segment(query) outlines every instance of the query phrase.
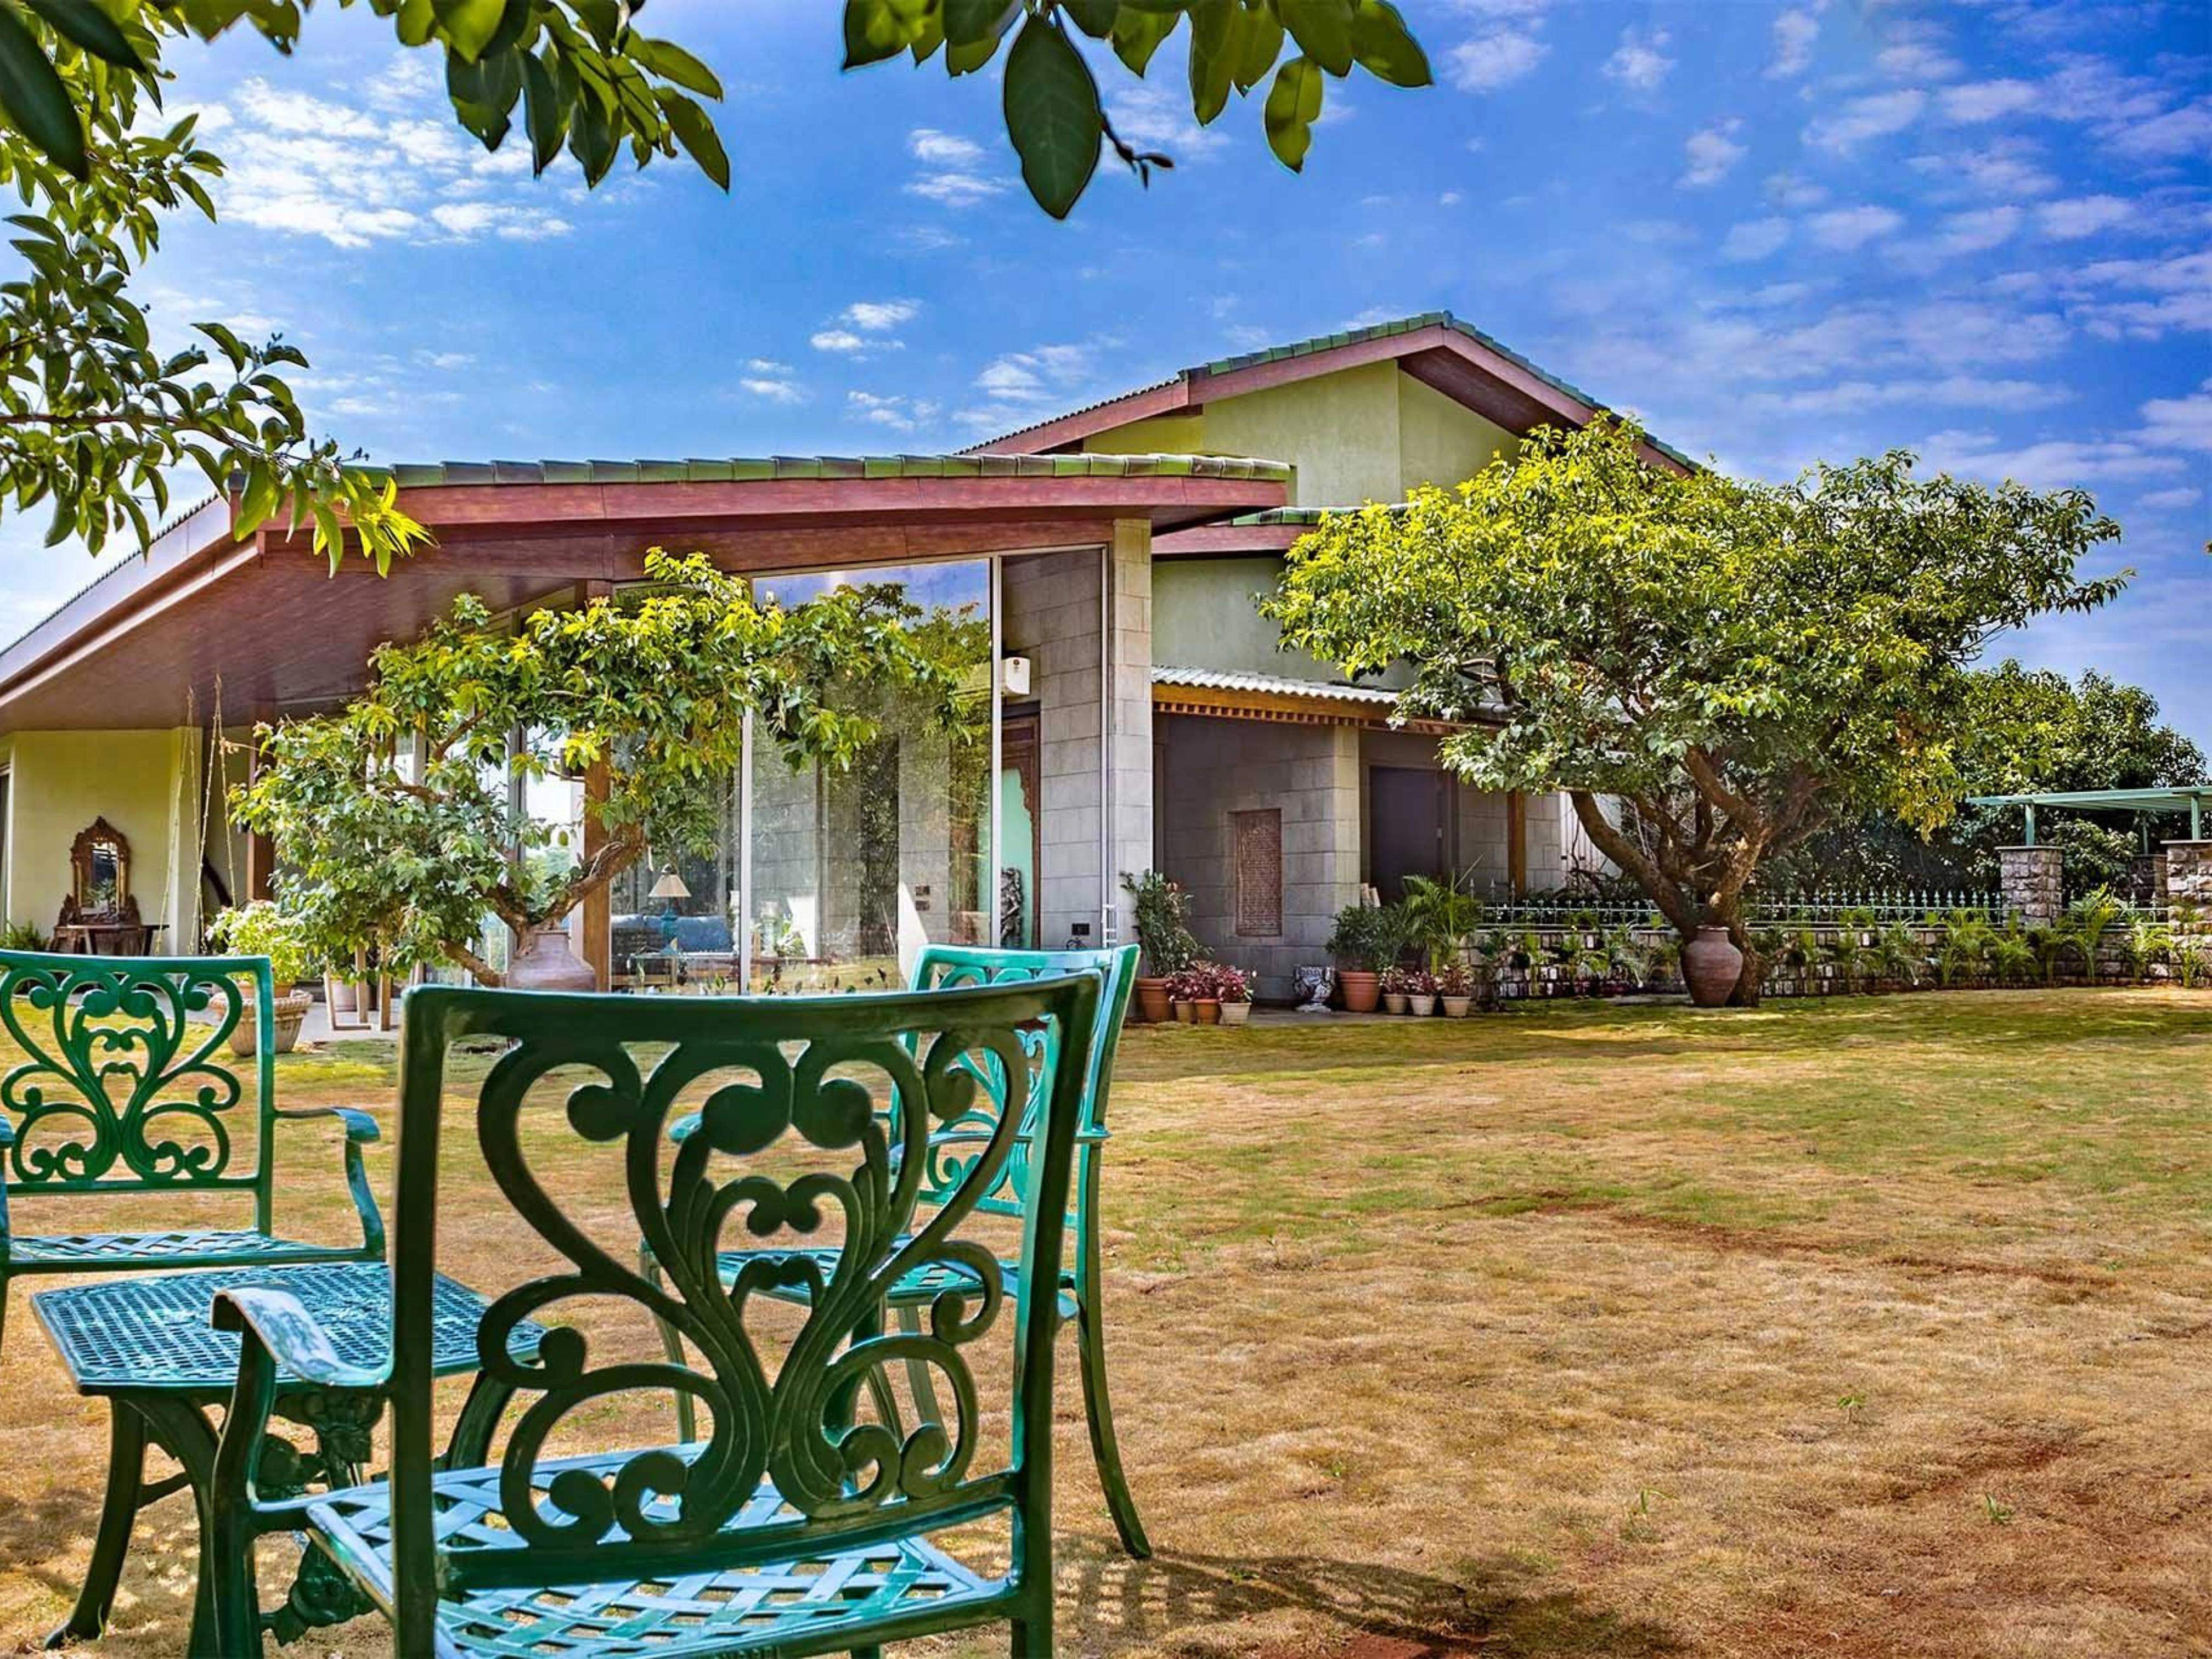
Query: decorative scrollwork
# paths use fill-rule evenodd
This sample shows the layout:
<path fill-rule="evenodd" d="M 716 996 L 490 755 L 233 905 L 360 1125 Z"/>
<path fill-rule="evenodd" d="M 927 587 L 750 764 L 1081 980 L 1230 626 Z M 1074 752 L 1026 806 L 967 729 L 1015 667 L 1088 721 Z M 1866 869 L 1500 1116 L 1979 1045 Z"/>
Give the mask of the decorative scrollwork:
<path fill-rule="evenodd" d="M 246 1010 L 246 991 L 231 974 L 210 969 L 156 968 L 96 958 L 64 967 L 50 958 L 9 957 L 0 968 L 0 1023 L 28 1058 L 0 1079 L 0 1109 L 14 1119 L 17 1136 L 9 1153 L 9 1170 L 18 1184 L 72 1187 L 90 1184 L 118 1170 L 149 1184 L 190 1186 L 219 1179 L 229 1168 L 233 1146 L 224 1115 L 246 1092 L 237 1074 L 214 1058 Z"/>
<path fill-rule="evenodd" d="M 623 1534 L 643 1545 L 696 1541 L 723 1528 L 767 1480 L 808 1521 L 832 1524 L 897 1503 L 928 1506 L 957 1493 L 975 1459 L 981 1413 L 966 1348 L 992 1328 L 1005 1298 L 994 1257 L 960 1227 L 1005 1178 L 1029 1114 L 996 1109 L 1008 1079 L 1024 1100 L 1045 1048 L 1013 1021 L 957 1030 L 829 1030 L 781 1042 L 714 1036 L 678 1042 L 645 1073 L 624 1047 L 570 1033 L 526 1036 L 495 1062 L 482 1086 L 477 1121 L 486 1162 L 509 1201 L 573 1269 L 519 1286 L 495 1302 L 479 1328 L 479 1356 L 489 1378 L 537 1395 L 515 1420 L 500 1466 L 502 1509 L 522 1542 L 576 1547 Z M 532 1170 L 520 1127 L 526 1097 L 557 1071 L 569 1127 L 586 1141 L 620 1147 L 632 1214 L 667 1284 L 659 1286 L 600 1247 L 555 1204 Z M 697 1445 L 637 1453 L 606 1479 L 572 1468 L 538 1480 L 550 1437 L 573 1413 L 609 1395 L 641 1390 L 676 1392 L 705 1408 L 712 1430 Z M 622 1357 L 601 1364 L 582 1329 L 543 1318 L 548 1308 L 579 1297 L 623 1299 L 682 1333 L 702 1365 Z M 872 1373 L 911 1362 L 942 1378 L 948 1408 L 908 1431 L 860 1415 L 857 1404 Z M 933 1265 L 962 1285 L 936 1298 L 924 1328 L 885 1332 L 888 1293 L 906 1275 Z M 803 1324 L 769 1366 L 750 1317 L 775 1291 L 803 1291 Z M 930 1170 L 932 1141 L 954 1125 L 972 1125 L 957 1176 L 942 1187 Z M 815 1167 L 785 1179 L 768 1171 L 763 1155 L 805 1151 L 853 1158 L 848 1173 Z M 667 1125 L 684 1091 L 707 1088 L 697 1126 L 667 1158 Z M 553 1324 L 528 1359 L 510 1352 L 509 1333 L 530 1318 Z M 745 1263 L 726 1289 L 718 1261 L 742 1241 Z"/>

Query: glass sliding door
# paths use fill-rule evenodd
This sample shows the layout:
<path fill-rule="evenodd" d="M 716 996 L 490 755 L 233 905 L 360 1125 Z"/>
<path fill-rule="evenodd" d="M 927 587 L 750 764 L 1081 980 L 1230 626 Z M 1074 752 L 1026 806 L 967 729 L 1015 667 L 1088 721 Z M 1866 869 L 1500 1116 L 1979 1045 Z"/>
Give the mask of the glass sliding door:
<path fill-rule="evenodd" d="M 908 609 L 908 629 L 963 688 L 958 718 L 950 728 L 900 689 L 857 682 L 842 692 L 847 708 L 872 716 L 878 732 L 848 770 L 788 766 L 766 744 L 750 750 L 750 886 L 744 908 L 751 931 L 752 983 L 763 989 L 878 988 L 903 983 L 906 969 L 923 943 L 994 943 L 995 883 L 991 881 L 994 653 L 989 563 L 979 561 L 761 578 L 760 594 L 792 607 L 841 586 L 871 586 Z"/>

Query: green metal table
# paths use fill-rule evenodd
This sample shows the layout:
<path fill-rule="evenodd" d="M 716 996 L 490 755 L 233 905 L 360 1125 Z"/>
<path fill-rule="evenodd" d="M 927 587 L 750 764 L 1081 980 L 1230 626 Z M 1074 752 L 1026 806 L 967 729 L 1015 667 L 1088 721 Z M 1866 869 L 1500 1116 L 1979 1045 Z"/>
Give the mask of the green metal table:
<path fill-rule="evenodd" d="M 210 1654 L 209 1498 L 218 1438 L 206 1409 L 228 1405 L 238 1373 L 239 1336 L 211 1328 L 208 1314 L 218 1291 L 272 1289 L 295 1295 L 312 1311 L 345 1363 L 369 1368 L 382 1364 L 392 1328 L 390 1275 L 384 1263 L 372 1261 L 205 1271 L 102 1281 L 37 1293 L 31 1300 L 80 1394 L 109 1400 L 112 1443 L 105 1499 L 86 1579 L 70 1619 L 47 1639 L 48 1648 L 98 1637 L 106 1626 L 137 1510 L 179 1490 L 191 1489 L 199 1512 L 202 1558 L 188 1654 Z M 358 1486 L 368 1478 L 372 1431 L 384 1407 L 380 1394 L 309 1386 L 280 1376 L 276 1413 L 310 1431 L 312 1450 L 271 1437 L 257 1478 L 267 1496 Z M 311 1547 L 283 1605 L 263 1614 L 263 1626 L 287 1643 L 312 1628 L 343 1622 L 369 1609 L 336 1567 Z M 458 1282 L 439 1276 L 434 1301 L 434 1375 L 445 1377 L 477 1371 L 477 1333 L 488 1302 Z M 456 1441 L 488 1433 L 510 1390 L 479 1379 L 455 1431 Z M 143 1479 L 144 1449 L 150 1440 L 179 1462 L 181 1473 L 149 1483 Z M 540 1329 L 519 1327 L 510 1346 L 521 1357 L 533 1354 Z"/>

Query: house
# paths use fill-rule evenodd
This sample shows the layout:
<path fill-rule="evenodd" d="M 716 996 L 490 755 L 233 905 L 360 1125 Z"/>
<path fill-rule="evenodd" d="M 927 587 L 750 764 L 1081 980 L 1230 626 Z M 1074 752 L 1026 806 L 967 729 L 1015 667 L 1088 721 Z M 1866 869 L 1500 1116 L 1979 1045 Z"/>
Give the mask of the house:
<path fill-rule="evenodd" d="M 985 711 L 965 737 L 924 729 L 884 708 L 884 737 L 848 775 L 796 774 L 758 754 L 730 780 L 724 828 L 713 848 L 665 850 L 572 921 L 580 950 L 617 979 L 641 938 L 726 951 L 734 971 L 782 982 L 867 983 L 923 939 L 1054 945 L 1120 938 L 1127 924 L 1119 873 L 1157 866 L 1191 889 L 1200 938 L 1279 995 L 1364 883 L 1392 893 L 1407 874 L 1455 867 L 1498 889 L 1553 885 L 1593 859 L 1561 799 L 1482 795 L 1438 770 L 1435 732 L 1390 729 L 1388 688 L 1341 684 L 1325 665 L 1282 652 L 1252 604 L 1316 512 L 1465 477 L 1537 424 L 1587 422 L 1600 405 L 1441 313 L 1213 363 L 954 455 L 636 462 L 452 463 L 393 467 L 403 504 L 437 542 L 381 579 L 355 560 L 333 573 L 282 524 L 238 535 L 232 501 L 216 497 L 167 525 L 147 555 L 117 562 L 0 653 L 0 910 L 48 929 L 73 891 L 72 848 L 97 819 L 124 848 L 125 894 L 171 949 L 196 940 L 210 908 L 270 890 L 270 848 L 229 828 L 221 797 L 252 765 L 251 726 L 326 707 L 361 688 L 375 644 L 414 635 L 465 590 L 501 612 L 582 602 L 639 580 L 647 548 L 697 549 L 787 602 L 836 581 L 896 581 L 958 640 Z M 582 820 L 580 782 L 532 801 L 532 811 Z"/>

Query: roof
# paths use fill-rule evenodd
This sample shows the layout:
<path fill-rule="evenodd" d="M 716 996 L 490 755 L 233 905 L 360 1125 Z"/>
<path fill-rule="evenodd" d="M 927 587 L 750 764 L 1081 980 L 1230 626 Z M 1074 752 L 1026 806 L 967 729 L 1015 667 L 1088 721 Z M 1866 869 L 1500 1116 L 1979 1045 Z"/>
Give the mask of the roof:
<path fill-rule="evenodd" d="M 404 489 L 478 485 L 610 485 L 802 480 L 992 477 L 1179 477 L 1288 482 L 1291 469 L 1284 463 L 1254 458 L 1154 454 L 958 454 L 781 457 L 709 459 L 398 463 L 384 470 Z"/>
<path fill-rule="evenodd" d="M 1395 707 L 1399 693 L 1382 687 L 1349 685 L 1251 672 L 1157 665 L 1152 669 L 1154 684 L 1313 698 L 1374 706 Z"/>
<path fill-rule="evenodd" d="M 1523 430 L 1553 418 L 1579 425 L 1611 407 L 1584 390 L 1547 371 L 1448 311 L 1435 311 L 1218 359 L 1180 370 L 1170 377 L 988 440 L 969 452 L 1048 449 L 1152 415 L 1202 406 L 1206 396 L 1237 396 L 1237 381 L 1267 373 L 1273 382 L 1332 372 L 1353 355 L 1364 361 L 1415 356 L 1434 350 L 1440 340 L 1459 343 L 1464 356 L 1492 371 L 1501 387 L 1520 395 L 1503 399 L 1526 421 Z M 1650 447 L 1685 470 L 1696 465 L 1680 451 L 1652 438 Z M 1452 384 L 1431 381 L 1449 395 L 1462 396 Z"/>
<path fill-rule="evenodd" d="M 2106 790 L 2072 791 L 1969 797 L 1969 804 L 1985 806 L 2055 806 L 2088 809 L 2119 809 L 2154 811 L 2183 811 L 2202 804 L 2212 803 L 2212 782 L 2200 785 Z"/>

